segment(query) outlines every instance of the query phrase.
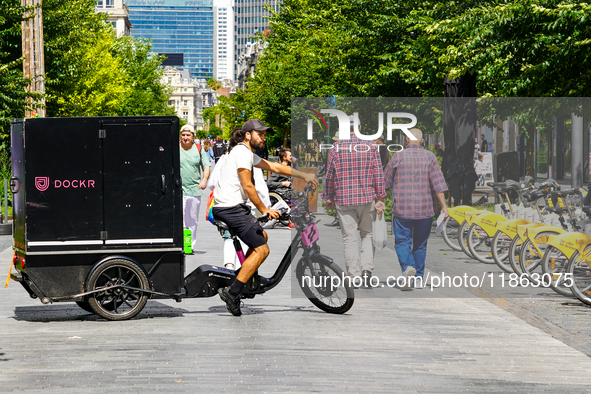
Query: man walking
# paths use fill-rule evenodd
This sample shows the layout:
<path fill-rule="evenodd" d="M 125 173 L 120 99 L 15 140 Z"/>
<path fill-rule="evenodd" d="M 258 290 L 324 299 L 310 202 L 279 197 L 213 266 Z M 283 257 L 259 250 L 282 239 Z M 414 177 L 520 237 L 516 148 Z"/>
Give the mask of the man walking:
<path fill-rule="evenodd" d="M 228 151 L 228 149 L 227 145 L 223 142 L 222 137 L 218 135 L 216 138 L 216 142 L 213 145 L 213 151 L 215 159 L 215 163 L 217 163 L 222 156 Z"/>
<path fill-rule="evenodd" d="M 481 145 L 480 149 L 481 153 L 486 152 L 488 152 L 488 143 L 486 139 L 484 134 L 481 134 Z"/>
<path fill-rule="evenodd" d="M 183 201 L 183 220 L 184 226 L 192 230 L 192 249 L 194 250 L 196 246 L 196 236 L 201 199 L 203 192 L 202 190 L 206 188 L 210 170 L 210 163 L 207 154 L 204 149 L 199 149 L 194 142 L 195 134 L 193 127 L 189 125 L 186 125 L 181 128 L 180 151 L 180 173 L 182 181 Z"/>
<path fill-rule="evenodd" d="M 433 153 L 420 147 L 423 141 L 421 129 L 411 129 L 410 131 L 417 140 L 406 139 L 407 147 L 402 151 L 396 152 L 386 167 L 385 176 L 386 189 L 392 188 L 392 196 L 393 230 L 395 237 L 395 248 L 403 274 L 406 278 L 402 290 L 410 290 L 410 278 L 415 277 L 415 288 L 424 288 L 423 279 L 426 254 L 427 241 L 431 231 L 432 219 L 436 211 L 436 198 L 441 205 L 443 213 L 448 216 L 444 193 L 448 189 L 436 157 Z"/>
<path fill-rule="evenodd" d="M 371 288 L 370 281 L 374 266 L 374 252 L 372 224 L 375 218 L 376 212 L 381 213 L 385 208 L 383 201 L 386 195 L 384 187 L 382 167 L 377 145 L 373 141 L 361 140 L 353 132 L 353 122 L 351 122 L 351 134 L 349 139 L 336 141 L 328 156 L 326 175 L 323 187 L 323 196 L 329 210 L 335 207 L 340 223 L 344 246 L 344 255 L 348 277 L 363 277 L 366 288 Z M 360 146 L 366 146 L 370 149 L 355 150 Z M 359 237 L 362 243 L 359 245 Z"/>

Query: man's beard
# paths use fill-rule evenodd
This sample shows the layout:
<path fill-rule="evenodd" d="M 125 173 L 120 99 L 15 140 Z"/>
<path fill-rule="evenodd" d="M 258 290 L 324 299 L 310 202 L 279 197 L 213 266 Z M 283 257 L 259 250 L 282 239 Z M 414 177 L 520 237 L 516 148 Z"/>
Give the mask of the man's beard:
<path fill-rule="evenodd" d="M 251 141 L 251 145 L 255 150 L 259 150 L 264 148 L 265 145 L 264 142 L 257 143 L 253 141 Z"/>

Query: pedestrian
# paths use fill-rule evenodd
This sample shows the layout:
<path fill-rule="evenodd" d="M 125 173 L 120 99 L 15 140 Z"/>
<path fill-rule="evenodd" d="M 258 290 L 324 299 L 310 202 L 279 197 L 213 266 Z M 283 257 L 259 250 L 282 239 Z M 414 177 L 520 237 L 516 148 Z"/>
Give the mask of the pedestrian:
<path fill-rule="evenodd" d="M 383 170 L 386 166 L 389 160 L 389 153 L 387 148 L 388 147 L 383 144 L 383 138 L 380 137 L 375 140 L 375 142 L 377 145 L 379 150 L 380 158 L 382 164 L 382 168 Z"/>
<path fill-rule="evenodd" d="M 485 136 L 482 132 L 481 137 L 481 143 L 480 152 L 488 152 L 488 143 L 486 139 L 485 140 Z"/>
<path fill-rule="evenodd" d="M 421 130 L 416 128 L 409 130 L 417 140 L 406 139 L 407 147 L 403 150 L 395 153 L 386 168 L 384 176 L 386 189 L 392 188 L 392 226 L 395 237 L 395 248 L 405 280 L 401 290 L 410 290 L 411 277 L 415 277 L 415 289 L 423 288 L 423 281 L 427 243 L 431 230 L 433 217 L 436 211 L 436 200 L 441 204 L 444 215 L 448 216 L 444 193 L 448 189 L 436 157 L 433 153 L 421 147 L 423 140 Z"/>
<path fill-rule="evenodd" d="M 203 148 L 207 154 L 208 160 L 209 158 L 210 164 L 215 158 L 214 153 L 209 140 L 204 140 L 203 147 Z"/>
<path fill-rule="evenodd" d="M 444 150 L 442 148 L 441 143 L 437 143 L 433 146 L 435 147 L 435 152 L 436 156 L 441 157 L 443 157 L 444 153 Z"/>
<path fill-rule="evenodd" d="M 353 132 L 354 124 L 351 120 L 350 139 L 340 140 L 335 143 L 329 153 L 325 178 L 323 188 L 323 198 L 327 203 L 326 208 L 331 209 L 336 208 L 343 238 L 345 262 L 347 273 L 354 283 L 360 283 L 354 278 L 361 277 L 365 288 L 371 288 L 371 278 L 374 267 L 374 252 L 372 224 L 376 217 L 376 212 L 381 213 L 385 210 L 384 199 L 386 195 L 384 188 L 383 172 L 380 158 L 377 147 L 374 142 L 359 139 Z M 358 145 L 369 145 L 370 149 L 357 151 L 351 147 Z"/>
<path fill-rule="evenodd" d="M 222 138 L 219 134 L 216 138 L 216 142 L 213 145 L 213 150 L 215 161 L 216 164 L 219 161 L 220 157 L 226 153 L 228 149 L 226 144 L 222 139 Z"/>
<path fill-rule="evenodd" d="M 291 192 L 293 189 L 292 181 L 291 177 L 288 177 L 277 173 L 273 173 L 267 181 L 267 184 L 270 191 L 274 191 L 278 192 L 286 198 L 286 199 L 291 200 Z M 279 156 L 279 160 L 282 165 L 290 166 L 292 158 L 291 151 L 289 148 L 281 148 L 278 154 Z"/>
<path fill-rule="evenodd" d="M 180 173 L 182 182 L 183 202 L 183 226 L 192 230 L 192 249 L 196 248 L 196 235 L 201 198 L 203 191 L 207 186 L 207 182 L 210 171 L 210 163 L 206 153 L 201 146 L 197 146 L 194 142 L 195 133 L 193 127 L 189 125 L 185 125 L 181 128 L 180 151 Z"/>

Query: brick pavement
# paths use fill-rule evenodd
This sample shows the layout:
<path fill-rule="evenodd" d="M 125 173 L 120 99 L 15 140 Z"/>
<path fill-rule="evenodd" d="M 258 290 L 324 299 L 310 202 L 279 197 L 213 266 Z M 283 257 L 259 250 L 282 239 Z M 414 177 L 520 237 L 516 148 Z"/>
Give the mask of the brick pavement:
<path fill-rule="evenodd" d="M 465 391 L 478 392 L 588 392 L 591 361 L 585 353 L 587 308 L 540 291 L 529 295 L 530 289 L 515 289 L 505 295 L 500 288 L 486 289 L 490 302 L 464 289 L 436 289 L 438 294 L 428 294 L 426 289 L 407 292 L 386 288 L 357 291 L 354 307 L 346 315 L 329 315 L 317 309 L 305 298 L 293 297 L 289 277 L 275 289 L 264 296 L 246 301 L 245 314 L 239 318 L 230 316 L 217 298 L 184 300 L 181 304 L 170 300 L 149 301 L 145 310 L 134 320 L 119 322 L 108 322 L 85 312 L 72 303 L 45 305 L 31 299 L 16 282 L 0 291 L 0 392 L 186 392 L 404 392 L 441 393 Z M 433 272 L 482 273 L 484 269 L 493 272 L 497 266 L 486 266 L 463 258 L 461 252 L 451 252 L 439 237 L 430 240 L 427 267 Z M 187 259 L 188 272 L 203 263 L 215 263 L 221 260 L 221 239 L 211 224 L 201 223 L 199 228 L 202 250 Z M 342 246 L 338 230 L 322 226 L 332 218 L 319 214 L 323 252 L 342 262 Z M 270 274 L 289 242 L 289 229 L 270 230 L 271 256 L 260 273 Z M 383 278 L 400 273 L 394 251 L 388 248 L 378 252 L 375 273 Z M 0 253 L 0 271 L 7 271 L 12 251 L 7 249 Z"/>

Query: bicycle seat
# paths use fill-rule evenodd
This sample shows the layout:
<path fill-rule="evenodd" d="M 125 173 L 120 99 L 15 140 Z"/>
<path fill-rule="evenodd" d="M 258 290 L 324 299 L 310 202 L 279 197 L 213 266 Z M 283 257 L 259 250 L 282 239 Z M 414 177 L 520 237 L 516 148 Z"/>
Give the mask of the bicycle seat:
<path fill-rule="evenodd" d="M 553 191 L 551 192 L 552 196 L 554 196 L 565 197 L 569 195 L 573 195 L 579 193 L 579 190 L 577 189 L 567 189 L 569 190 L 559 191 L 560 190 Z"/>
<path fill-rule="evenodd" d="M 528 202 L 532 202 L 537 200 L 540 198 L 544 197 L 546 194 L 543 190 L 540 190 L 529 193 L 524 193 L 523 196 Z"/>
<path fill-rule="evenodd" d="M 497 186 L 492 189 L 497 193 L 507 193 L 514 188 L 510 186 Z"/>
<path fill-rule="evenodd" d="M 561 214 L 568 211 L 568 208 L 564 207 L 565 208 L 557 207 L 549 207 L 546 209 L 550 212 L 555 213 L 560 215 Z"/>
<path fill-rule="evenodd" d="M 229 226 L 224 222 L 219 220 L 215 220 L 214 218 L 213 222 L 218 228 L 220 230 L 229 230 Z"/>
<path fill-rule="evenodd" d="M 506 186 L 507 185 L 503 182 L 487 182 L 487 186 L 494 187 Z"/>

